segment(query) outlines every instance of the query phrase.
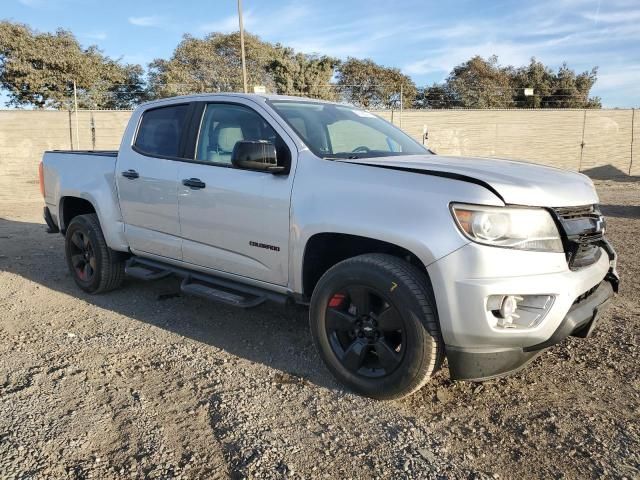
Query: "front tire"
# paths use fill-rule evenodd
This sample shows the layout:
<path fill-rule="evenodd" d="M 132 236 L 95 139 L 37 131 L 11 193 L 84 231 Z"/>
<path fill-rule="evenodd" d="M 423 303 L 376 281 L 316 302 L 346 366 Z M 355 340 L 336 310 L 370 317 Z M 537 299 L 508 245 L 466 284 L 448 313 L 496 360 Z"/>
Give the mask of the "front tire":
<path fill-rule="evenodd" d="M 67 228 L 65 236 L 65 252 L 68 267 L 74 280 L 79 287 L 86 292 L 93 294 L 103 293 L 118 288 L 124 279 L 124 259 L 117 258 L 117 254 L 108 248 L 105 240 L 96 214 L 87 214 L 74 217 Z"/>
<path fill-rule="evenodd" d="M 444 349 L 429 281 L 425 274 L 409 263 L 399 258 L 384 254 L 366 254 L 340 262 L 325 273 L 319 281 L 312 296 L 310 312 L 311 333 L 320 355 L 334 376 L 358 393 L 377 399 L 398 399 L 419 390 L 441 366 Z"/>

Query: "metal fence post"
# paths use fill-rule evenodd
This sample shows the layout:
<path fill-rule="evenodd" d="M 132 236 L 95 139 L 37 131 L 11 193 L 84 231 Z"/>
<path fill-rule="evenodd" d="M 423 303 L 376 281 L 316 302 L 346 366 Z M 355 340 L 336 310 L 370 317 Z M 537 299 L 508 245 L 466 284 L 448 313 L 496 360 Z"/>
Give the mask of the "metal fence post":
<path fill-rule="evenodd" d="M 77 90 L 76 86 L 76 82 L 77 81 L 73 80 L 74 103 L 75 113 L 75 120 L 76 138 L 76 142 L 75 142 L 77 147 L 76 150 L 80 150 L 79 135 L 79 128 L 78 111 Z"/>
<path fill-rule="evenodd" d="M 585 145 L 585 135 L 586 121 L 587 111 L 585 108 L 583 118 L 583 124 L 581 142 L 580 146 L 581 148 L 580 152 L 579 163 L 578 172 L 582 172 L 582 167 L 583 153 Z"/>
<path fill-rule="evenodd" d="M 634 144 L 635 124 L 635 108 L 633 108 L 632 111 L 631 132 L 631 136 L 630 155 L 629 170 L 628 174 L 631 176 L 633 161 L 633 148 Z"/>

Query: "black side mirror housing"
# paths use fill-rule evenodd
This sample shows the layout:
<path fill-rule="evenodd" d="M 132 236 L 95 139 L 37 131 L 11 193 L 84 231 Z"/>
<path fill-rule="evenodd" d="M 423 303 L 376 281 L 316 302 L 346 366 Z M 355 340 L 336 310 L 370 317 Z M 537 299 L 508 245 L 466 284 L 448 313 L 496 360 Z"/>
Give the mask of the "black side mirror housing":
<path fill-rule="evenodd" d="M 266 141 L 238 141 L 235 145 L 231 157 L 231 162 L 234 168 L 268 172 L 275 174 L 285 172 L 286 166 L 278 162 L 276 147 L 273 143 Z"/>

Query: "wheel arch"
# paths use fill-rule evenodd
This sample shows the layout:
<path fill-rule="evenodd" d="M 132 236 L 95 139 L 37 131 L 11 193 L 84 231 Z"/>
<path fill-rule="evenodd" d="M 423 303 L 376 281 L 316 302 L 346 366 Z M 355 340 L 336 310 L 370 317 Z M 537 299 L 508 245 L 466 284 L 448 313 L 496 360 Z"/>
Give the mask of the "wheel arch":
<path fill-rule="evenodd" d="M 416 254 L 402 246 L 374 238 L 345 233 L 329 232 L 321 232 L 311 236 L 305 246 L 302 264 L 302 295 L 305 300 L 310 299 L 314 289 L 322 275 L 333 266 L 342 261 L 360 255 L 374 253 L 385 253 L 405 260 L 423 272 L 430 283 L 426 267 Z"/>
<path fill-rule="evenodd" d="M 97 210 L 92 202 L 85 198 L 73 196 L 65 196 L 60 199 L 59 214 L 60 222 L 60 230 L 62 234 L 64 234 L 68 226 L 75 216 L 94 213 L 99 216 Z"/>

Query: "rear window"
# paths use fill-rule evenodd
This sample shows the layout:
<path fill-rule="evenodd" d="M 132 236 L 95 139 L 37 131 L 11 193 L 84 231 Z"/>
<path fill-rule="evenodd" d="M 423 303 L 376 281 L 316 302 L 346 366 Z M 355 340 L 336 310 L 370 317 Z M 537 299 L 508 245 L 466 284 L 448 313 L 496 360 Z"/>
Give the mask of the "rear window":
<path fill-rule="evenodd" d="M 180 142 L 185 124 L 185 120 L 188 108 L 187 104 L 175 105 L 148 110 L 144 113 L 142 119 L 134 145 L 140 152 L 148 155 L 164 157 L 178 157 L 180 154 Z"/>

